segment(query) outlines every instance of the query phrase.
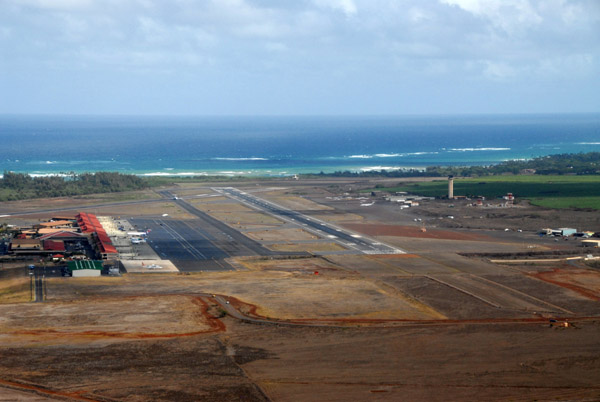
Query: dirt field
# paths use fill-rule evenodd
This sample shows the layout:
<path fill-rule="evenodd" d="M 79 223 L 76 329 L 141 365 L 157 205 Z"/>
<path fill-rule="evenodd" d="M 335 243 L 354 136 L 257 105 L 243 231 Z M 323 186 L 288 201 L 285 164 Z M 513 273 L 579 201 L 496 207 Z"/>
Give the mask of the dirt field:
<path fill-rule="evenodd" d="M 256 212 L 211 212 L 208 213 L 217 219 L 227 223 L 231 226 L 241 228 L 271 227 L 281 225 L 282 222 L 268 215 Z"/>
<path fill-rule="evenodd" d="M 0 282 L 0 303 L 13 303 L 26 302 L 30 301 L 30 282 L 29 278 L 25 277 L 20 277 L 16 278 L 3 278 Z"/>
<path fill-rule="evenodd" d="M 470 241 L 489 241 L 494 240 L 490 237 L 482 234 L 466 233 L 454 231 L 435 229 L 431 229 L 423 231 L 423 228 L 416 226 L 388 225 L 364 224 L 345 224 L 344 226 L 352 230 L 372 236 L 392 236 L 416 238 L 453 240 Z"/>
<path fill-rule="evenodd" d="M 223 196 L 218 196 L 216 197 L 208 197 L 196 199 L 191 199 L 190 203 L 195 206 L 199 209 L 206 212 L 250 212 L 255 211 L 243 205 L 232 201 Z"/>
<path fill-rule="evenodd" d="M 165 295 L 159 298 L 151 297 L 101 298 L 88 298 L 84 301 L 76 300 L 38 304 L 29 304 L 21 306 L 17 309 L 7 305 L 0 306 L 0 331 L 3 344 L 31 346 L 62 344 L 94 343 L 130 339 L 164 338 L 195 335 L 223 330 L 222 326 L 202 313 L 207 307 L 206 303 L 201 299 L 188 296 L 171 296 Z"/>
<path fill-rule="evenodd" d="M 290 195 L 286 194 L 288 192 L 280 191 L 270 192 L 262 194 L 261 195 L 284 207 L 298 211 L 316 211 L 333 210 L 333 208 L 320 204 L 314 202 L 308 199 L 294 195 Z"/>
<path fill-rule="evenodd" d="M 586 270 L 564 270 L 556 268 L 550 271 L 538 272 L 533 275 L 537 278 L 572 290 L 586 297 L 596 301 L 600 301 L 600 276 L 598 275 L 598 271 Z"/>
<path fill-rule="evenodd" d="M 48 281 L 53 290 L 48 297 L 51 301 L 79 299 L 82 295 L 93 298 L 103 295 L 117 295 L 121 297 L 138 294 L 169 294 L 193 294 L 199 291 L 210 294 L 228 295 L 254 306 L 258 315 L 280 319 L 350 319 L 375 318 L 407 320 L 437 318 L 441 316 L 396 292 L 391 292 L 350 272 L 344 270 L 320 258 L 308 259 L 245 261 L 248 272 L 207 272 L 193 276 L 171 275 L 130 275 L 120 278 L 109 278 L 105 281 L 93 281 L 89 279 L 72 281 L 56 278 Z"/>
<path fill-rule="evenodd" d="M 119 193 L 94 194 L 75 197 L 61 197 L 29 200 L 25 201 L 16 201 L 2 202 L 0 205 L 0 213 L 4 211 L 9 211 L 13 212 L 18 211 L 43 210 L 54 208 L 69 208 L 73 206 L 74 210 L 105 203 L 144 200 L 156 198 L 160 198 L 157 193 L 152 190 L 138 191 Z M 60 212 L 60 215 L 68 215 L 68 212 Z"/>
<path fill-rule="evenodd" d="M 256 240 L 267 241 L 279 241 L 283 239 L 289 242 L 295 242 L 315 239 L 315 235 L 313 235 L 303 230 L 299 229 L 273 229 L 267 230 L 248 231 L 244 233 L 251 238 Z"/>
<path fill-rule="evenodd" d="M 297 252 L 320 253 L 331 252 L 344 251 L 345 249 L 341 246 L 335 243 L 325 243 L 327 242 L 318 243 L 312 242 L 314 243 L 309 243 L 301 244 L 297 243 L 275 244 L 270 244 L 266 246 L 273 251 L 290 252 Z"/>
<path fill-rule="evenodd" d="M 276 227 L 282 225 L 283 222 L 269 215 L 260 212 L 241 204 L 220 196 L 195 200 L 191 202 L 197 208 L 239 230 L 253 229 L 267 227 Z"/>
<path fill-rule="evenodd" d="M 457 202 L 433 201 L 408 211 L 378 199 L 372 207 L 362 208 L 353 191 L 374 186 L 376 181 L 344 179 L 336 180 L 288 181 L 261 183 L 224 183 L 325 221 L 338 222 L 356 232 L 405 250 L 407 254 L 380 255 L 332 253 L 319 257 L 274 256 L 231 258 L 238 271 L 187 274 L 126 274 L 120 277 L 82 278 L 46 278 L 46 302 L 29 303 L 29 277 L 25 262 L 0 269 L 0 400 L 143 401 L 333 401 L 600 400 L 600 271 L 579 261 L 511 264 L 493 263 L 481 253 L 499 253 L 494 259 L 513 258 L 519 252 L 579 251 L 578 242 L 539 238 L 534 232 L 543 227 L 571 226 L 600 231 L 598 216 L 584 211 L 550 211 L 532 207 L 475 209 Z M 214 197 L 211 189 L 189 183 L 171 193 L 190 198 L 190 203 L 276 251 L 308 251 L 333 244 L 224 197 Z M 61 199 L 0 206 L 3 211 L 82 207 L 101 215 L 148 217 L 166 214 L 177 219 L 193 218 L 168 200 L 132 205 L 91 206 L 93 201 Z M 47 218 L 47 214 L 11 218 L 13 224 Z M 581 250 L 582 256 L 595 251 Z"/>

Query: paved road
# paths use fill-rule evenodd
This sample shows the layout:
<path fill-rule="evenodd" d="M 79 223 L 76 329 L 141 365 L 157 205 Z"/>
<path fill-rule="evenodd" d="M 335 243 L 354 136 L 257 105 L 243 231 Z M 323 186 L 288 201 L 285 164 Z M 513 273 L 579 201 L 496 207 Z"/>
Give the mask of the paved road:
<path fill-rule="evenodd" d="M 396 248 L 367 238 L 327 222 L 308 216 L 296 211 L 288 209 L 274 203 L 255 196 L 231 187 L 225 188 L 214 188 L 214 190 L 220 193 L 254 208 L 268 213 L 287 222 L 293 223 L 306 230 L 316 234 L 323 238 L 329 239 L 347 248 L 360 253 L 369 254 L 403 254 L 404 252 Z"/>
<path fill-rule="evenodd" d="M 35 302 L 43 302 L 45 297 L 45 278 L 44 267 L 37 267 L 33 270 L 34 274 L 34 298 Z"/>
<path fill-rule="evenodd" d="M 35 302 L 44 302 L 46 298 L 47 294 L 46 277 L 62 277 L 62 267 L 58 266 L 35 266 L 35 268 L 31 270 L 27 269 L 32 275 L 33 279 L 34 297 Z"/>

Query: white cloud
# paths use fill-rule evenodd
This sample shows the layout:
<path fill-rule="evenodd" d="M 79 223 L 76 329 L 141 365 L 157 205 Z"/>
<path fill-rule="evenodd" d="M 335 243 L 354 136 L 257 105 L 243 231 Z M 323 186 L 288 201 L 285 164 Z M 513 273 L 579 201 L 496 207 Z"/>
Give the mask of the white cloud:
<path fill-rule="evenodd" d="M 566 70 L 571 77 L 575 78 L 578 76 L 588 76 L 594 73 L 593 67 L 597 62 L 596 58 L 591 53 L 583 53 L 581 54 L 574 54 L 563 57 L 544 58 L 539 61 L 535 72 L 544 75 L 542 76 L 551 77 L 564 74 Z"/>
<path fill-rule="evenodd" d="M 419 23 L 429 21 L 431 18 L 428 12 L 427 12 L 421 8 L 415 7 L 413 7 L 408 10 L 408 15 L 410 16 L 410 20 L 415 23 Z"/>
<path fill-rule="evenodd" d="M 84 9 L 90 6 L 94 3 L 94 0 L 21 0 L 17 2 L 24 6 L 36 7 L 37 8 L 53 10 L 71 10 Z"/>
<path fill-rule="evenodd" d="M 517 72 L 514 67 L 506 63 L 490 61 L 484 62 L 484 67 L 483 72 L 486 77 L 496 80 L 504 80 L 512 78 L 517 74 Z"/>
<path fill-rule="evenodd" d="M 440 0 L 442 3 L 459 7 L 464 10 L 478 17 L 486 18 L 496 27 L 510 34 L 521 32 L 541 23 L 543 19 L 542 18 L 528 0 Z"/>
<path fill-rule="evenodd" d="M 229 93 L 236 94 L 235 84 L 244 89 L 255 85 L 260 90 L 285 92 L 286 86 L 300 88 L 288 98 L 310 98 L 312 93 L 321 93 L 334 100 L 336 93 L 349 94 L 354 85 L 357 91 L 373 91 L 373 99 L 385 98 L 374 91 L 395 96 L 394 86 L 406 84 L 423 87 L 469 81 L 521 89 L 533 84 L 539 77 L 547 82 L 568 78 L 590 81 L 600 74 L 600 0 L 310 0 L 287 2 L 271 0 L 11 0 L 0 0 L 0 48 L 1 86 L 19 77 L 26 81 L 27 74 L 46 79 L 48 66 L 69 76 L 85 76 L 86 68 L 101 76 L 143 72 L 145 79 L 153 74 L 193 77 L 192 82 L 216 81 L 215 87 L 230 85 Z"/>
<path fill-rule="evenodd" d="M 158 45 L 167 43 L 169 39 L 173 32 L 163 24 L 158 22 L 152 18 L 145 16 L 140 16 L 137 20 L 137 25 L 138 31 L 142 36 L 145 41 L 149 43 Z"/>
<path fill-rule="evenodd" d="M 357 13 L 357 8 L 353 0 L 312 0 L 318 7 L 327 8 L 343 12 L 347 16 L 351 16 Z"/>

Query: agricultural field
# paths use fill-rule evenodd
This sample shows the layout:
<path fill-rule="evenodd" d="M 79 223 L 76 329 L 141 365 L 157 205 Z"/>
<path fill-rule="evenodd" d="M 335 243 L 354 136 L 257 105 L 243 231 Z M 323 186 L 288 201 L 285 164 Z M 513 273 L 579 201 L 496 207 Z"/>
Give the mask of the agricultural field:
<path fill-rule="evenodd" d="M 550 208 L 581 208 L 600 209 L 600 176 L 523 176 L 494 176 L 474 178 L 454 178 L 454 195 L 481 196 L 492 199 L 502 196 L 509 192 L 514 194 L 518 199 L 528 199 L 532 204 Z M 425 196 L 440 197 L 447 195 L 448 183 L 446 179 L 441 179 L 428 182 L 401 183 L 397 186 L 372 189 L 367 191 L 407 192 Z"/>

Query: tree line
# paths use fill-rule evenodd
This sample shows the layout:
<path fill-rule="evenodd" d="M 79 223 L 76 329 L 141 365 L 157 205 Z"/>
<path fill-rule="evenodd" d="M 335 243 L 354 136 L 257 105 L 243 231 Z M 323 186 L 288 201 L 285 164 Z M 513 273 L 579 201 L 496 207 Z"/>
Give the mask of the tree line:
<path fill-rule="evenodd" d="M 474 177 L 494 175 L 511 174 L 564 175 L 600 175 L 600 152 L 588 152 L 590 153 L 566 154 L 559 154 L 534 158 L 529 160 L 513 160 L 487 166 L 430 166 L 423 169 L 406 169 L 390 171 L 385 170 L 362 172 L 338 171 L 328 174 L 322 172 L 316 175 L 301 175 L 305 177 L 443 177 L 451 175 L 459 177 Z"/>
<path fill-rule="evenodd" d="M 69 196 L 99 193 L 127 191 L 147 188 L 148 184 L 145 180 L 137 176 L 112 172 L 103 172 L 61 175 L 38 177 L 33 177 L 27 174 L 4 171 L 3 176 L 0 180 L 0 201 L 5 201 L 35 198 Z"/>
<path fill-rule="evenodd" d="M 578 175 L 600 175 L 600 152 L 590 152 L 574 154 L 559 154 L 534 158 L 530 160 L 519 160 L 507 161 L 487 166 L 432 166 L 421 169 L 409 169 L 389 171 L 384 170 L 364 172 L 339 171 L 333 173 L 305 174 L 300 176 L 305 178 L 316 177 L 441 177 L 452 175 L 459 177 L 476 177 L 493 175 L 512 174 L 563 175 L 567 174 Z M 134 175 L 124 174 L 116 172 L 102 172 L 77 174 L 73 173 L 58 176 L 33 177 L 27 174 L 4 171 L 3 177 L 0 181 L 0 201 L 5 201 L 35 198 L 54 197 L 137 190 L 166 183 L 161 181 L 157 182 Z"/>

